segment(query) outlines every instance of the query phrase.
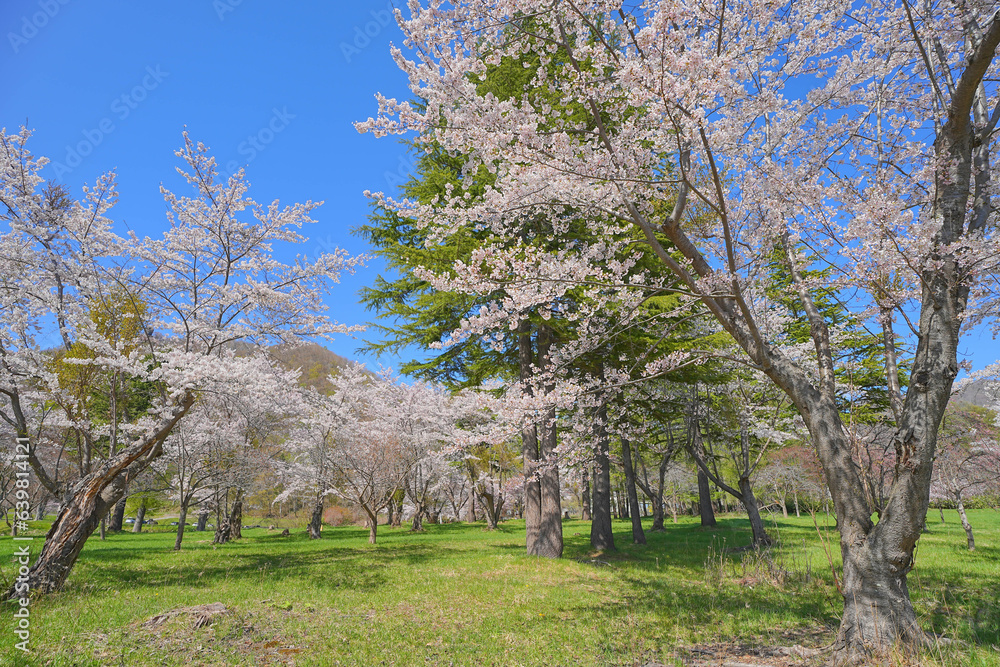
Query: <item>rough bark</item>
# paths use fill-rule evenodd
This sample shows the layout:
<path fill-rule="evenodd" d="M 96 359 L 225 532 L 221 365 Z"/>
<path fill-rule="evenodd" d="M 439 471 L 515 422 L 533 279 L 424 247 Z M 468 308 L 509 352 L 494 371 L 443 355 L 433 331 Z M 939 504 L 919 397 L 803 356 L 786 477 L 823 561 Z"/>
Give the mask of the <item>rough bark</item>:
<path fill-rule="evenodd" d="M 702 527 L 714 527 L 717 525 L 712 500 L 709 480 L 707 475 L 699 467 L 697 476 L 699 493 L 699 510 Z"/>
<path fill-rule="evenodd" d="M 197 523 L 196 527 L 196 531 L 201 532 L 206 530 L 207 523 L 210 513 L 206 511 L 204 511 L 199 514 Z"/>
<path fill-rule="evenodd" d="M 593 486 L 593 516 L 591 530 L 591 544 L 593 548 L 604 551 L 610 551 L 615 549 L 612 527 L 611 506 L 611 494 L 609 448 L 609 440 L 607 428 L 607 406 L 602 404 L 597 411 L 596 420 L 597 441 L 595 447 L 595 462 Z"/>
<path fill-rule="evenodd" d="M 582 479 L 581 483 L 582 489 L 582 499 L 581 520 L 587 521 L 591 521 L 591 504 L 590 481 L 589 466 L 584 464 L 582 472 Z"/>
<path fill-rule="evenodd" d="M 230 533 L 229 540 L 236 540 L 242 538 L 242 521 L 243 499 L 243 489 L 238 489 L 229 518 L 230 528 Z"/>
<path fill-rule="evenodd" d="M 635 471 L 633 466 L 630 441 L 622 436 L 621 441 L 623 463 L 626 481 L 626 488 L 632 526 L 633 544 L 646 544 L 646 540 L 641 523 L 641 514 L 639 506 Z"/>
<path fill-rule="evenodd" d="M 524 516 L 526 531 L 526 553 L 535 555 L 541 519 L 541 486 L 537 471 L 539 455 L 537 427 L 533 424 L 525 424 L 521 430 L 524 485 Z M 530 384 L 534 362 L 534 353 L 530 330 L 530 323 L 526 320 L 520 324 L 518 331 L 519 374 L 525 393 L 532 394 Z M 491 509 L 487 507 L 488 522 L 492 530 L 494 528 Z"/>
<path fill-rule="evenodd" d="M 114 504 L 124 495 L 127 481 L 143 470 L 162 453 L 162 442 L 194 402 L 194 397 L 188 394 L 149 438 L 131 444 L 76 482 L 69 492 L 68 497 L 51 527 L 38 558 L 23 581 L 16 581 L 7 592 L 7 599 L 17 598 L 25 585 L 33 594 L 42 595 L 59 590 L 64 584 L 86 541 Z"/>
<path fill-rule="evenodd" d="M 110 518 L 108 524 L 108 529 L 113 532 L 121 532 L 123 529 L 125 512 L 127 499 L 123 496 L 115 505 L 110 515 Z"/>
<path fill-rule="evenodd" d="M 323 499 L 319 498 L 314 505 L 310 521 L 307 528 L 309 537 L 311 539 L 320 539 L 322 536 L 322 518 L 324 506 Z"/>

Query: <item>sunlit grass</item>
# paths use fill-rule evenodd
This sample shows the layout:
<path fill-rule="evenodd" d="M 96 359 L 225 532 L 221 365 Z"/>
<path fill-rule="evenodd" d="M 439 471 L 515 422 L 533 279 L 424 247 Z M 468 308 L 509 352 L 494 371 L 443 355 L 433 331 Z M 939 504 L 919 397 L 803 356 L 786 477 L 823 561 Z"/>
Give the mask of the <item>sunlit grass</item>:
<path fill-rule="evenodd" d="M 321 541 L 309 541 L 301 527 L 286 538 L 265 529 L 248 530 L 240 543 L 211 546 L 211 533 L 187 532 L 183 552 L 172 552 L 173 532 L 163 525 L 151 533 L 110 535 L 105 542 L 91 538 L 64 591 L 31 604 L 32 657 L 27 662 L 13 649 L 14 635 L 8 629 L 0 653 L 1 664 L 74 665 L 294 664 L 299 665 L 453 664 L 458 665 L 640 665 L 683 660 L 686 647 L 723 644 L 820 646 L 832 641 L 841 607 L 824 550 L 811 517 L 769 520 L 781 544 L 766 556 L 727 552 L 750 542 L 747 521 L 725 516 L 717 529 L 704 530 L 689 516 L 660 533 L 647 532 L 648 546 L 631 546 L 629 523 L 615 522 L 617 552 L 597 554 L 589 548 L 589 522 L 565 521 L 566 557 L 555 562 L 523 556 L 523 522 L 510 521 L 495 533 L 475 524 L 428 525 L 424 534 L 380 527 L 379 545 L 368 546 L 366 529 L 327 528 Z M 969 553 L 954 511 L 942 527 L 935 511 L 918 549 L 916 568 L 910 578 L 911 593 L 926 629 L 962 641 L 936 658 L 944 664 L 997 665 L 1000 629 L 1000 512 L 984 510 L 969 513 L 977 532 L 977 551 Z M 198 630 L 185 615 L 152 630 L 140 626 L 148 618 L 171 609 L 215 602 L 224 603 L 231 612 Z M 839 561 L 836 533 L 828 533 L 834 565 Z M 9 580 L 14 564 L 5 557 L 0 572 Z M 4 538 L 2 554 L 10 554 L 11 538 Z"/>

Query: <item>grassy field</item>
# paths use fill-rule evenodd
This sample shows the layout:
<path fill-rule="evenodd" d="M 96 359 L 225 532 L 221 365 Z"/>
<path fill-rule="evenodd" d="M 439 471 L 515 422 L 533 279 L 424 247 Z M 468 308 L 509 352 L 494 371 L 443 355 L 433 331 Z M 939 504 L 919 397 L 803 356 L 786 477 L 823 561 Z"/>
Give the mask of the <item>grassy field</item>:
<path fill-rule="evenodd" d="M 721 664 L 726 656 L 761 664 L 805 664 L 796 657 L 767 657 L 771 647 L 799 645 L 817 648 L 832 642 L 841 606 L 820 539 L 811 517 L 770 520 L 770 527 L 781 543 L 766 556 L 730 551 L 749 542 L 748 522 L 729 515 L 713 530 L 703 530 L 688 516 L 662 533 L 647 533 L 648 546 L 632 547 L 628 523 L 615 522 L 617 553 L 594 554 L 589 547 L 589 522 L 565 521 L 566 557 L 555 562 L 523 556 L 523 522 L 510 521 L 493 533 L 476 524 L 429 525 L 423 534 L 382 527 L 378 546 L 368 546 L 366 529 L 327 527 L 322 540 L 310 541 L 301 527 L 287 537 L 265 529 L 247 530 L 240 542 L 213 548 L 210 533 L 186 533 L 184 551 L 172 552 L 173 534 L 167 525 L 139 535 L 125 533 L 89 541 L 64 591 L 31 604 L 31 657 L 13 649 L 12 607 L 5 607 L 1 665 L 586 665 Z M 947 512 L 945 525 L 933 511 L 910 578 L 912 597 L 926 629 L 959 640 L 923 659 L 928 664 L 1000 665 L 1000 511 L 980 510 L 969 513 L 977 532 L 977 552 L 969 553 L 955 512 Z M 229 610 L 198 629 L 194 617 L 182 614 L 155 625 L 146 621 L 171 609 L 219 602 Z M 9 582 L 13 572 L 11 538 L 2 540 L 0 574 Z M 835 533 L 829 532 L 833 559 L 839 560 Z M 42 546 L 40 538 L 31 543 L 33 554 Z"/>

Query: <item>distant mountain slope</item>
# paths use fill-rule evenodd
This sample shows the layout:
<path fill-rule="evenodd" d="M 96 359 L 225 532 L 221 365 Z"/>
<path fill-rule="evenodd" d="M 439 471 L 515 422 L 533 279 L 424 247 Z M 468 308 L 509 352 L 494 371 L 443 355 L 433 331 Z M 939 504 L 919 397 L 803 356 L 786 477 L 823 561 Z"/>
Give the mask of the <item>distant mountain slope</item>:
<path fill-rule="evenodd" d="M 352 361 L 334 353 L 315 343 L 300 346 L 280 345 L 269 348 L 268 353 L 287 368 L 301 370 L 300 385 L 311 387 L 325 393 L 332 388 L 327 378 L 332 374 L 336 374 L 337 370 L 352 363 Z"/>
<path fill-rule="evenodd" d="M 978 406 L 987 407 L 992 407 L 996 399 L 994 397 L 998 392 L 998 388 L 990 386 L 995 383 L 986 379 L 981 379 L 973 382 L 964 387 L 958 392 L 952 396 L 952 401 L 970 403 Z"/>

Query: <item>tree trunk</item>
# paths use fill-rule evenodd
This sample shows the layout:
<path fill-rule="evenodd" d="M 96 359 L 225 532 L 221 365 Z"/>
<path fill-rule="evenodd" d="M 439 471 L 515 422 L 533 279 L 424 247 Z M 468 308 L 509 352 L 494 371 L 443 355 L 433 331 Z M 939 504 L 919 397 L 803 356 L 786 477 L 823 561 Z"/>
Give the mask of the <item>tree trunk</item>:
<path fill-rule="evenodd" d="M 123 529 L 123 525 L 126 506 L 126 497 L 123 496 L 115 505 L 110 517 L 108 529 L 113 532 L 121 532 Z"/>
<path fill-rule="evenodd" d="M 423 520 L 424 512 L 423 508 L 419 507 L 415 508 L 412 519 L 411 532 L 418 532 L 423 531 Z"/>
<path fill-rule="evenodd" d="M 196 527 L 196 531 L 201 532 L 206 530 L 207 523 L 210 513 L 206 511 L 204 511 L 199 514 L 197 523 Z"/>
<path fill-rule="evenodd" d="M 561 558 L 563 550 L 561 492 L 558 463 L 556 453 L 557 438 L 554 408 L 547 413 L 547 421 L 541 428 L 542 435 L 539 461 L 541 466 L 540 492 L 541 496 L 541 519 L 536 544 L 535 555 L 548 558 Z"/>
<path fill-rule="evenodd" d="M 538 537 L 541 521 L 541 491 L 540 480 L 537 470 L 539 455 L 539 448 L 537 428 L 535 424 L 525 424 L 521 430 L 523 468 L 524 482 L 523 486 L 524 506 L 524 516 L 526 532 L 526 553 L 530 555 L 536 554 Z M 530 329 L 530 322 L 526 320 L 520 323 L 518 331 L 519 377 L 522 384 L 522 391 L 531 396 L 532 391 L 529 384 L 532 378 L 535 358 Z M 487 514 L 492 514 L 491 508 L 487 506 Z M 493 519 L 487 519 L 491 524 Z"/>
<path fill-rule="evenodd" d="M 798 497 L 797 490 L 793 494 L 796 517 L 800 517 L 800 509 Z"/>
<path fill-rule="evenodd" d="M 646 544 L 646 540 L 642 526 L 636 486 L 635 471 L 633 465 L 629 440 L 622 436 L 621 443 L 624 469 L 626 481 L 626 487 L 628 503 L 630 509 L 629 513 L 631 517 L 633 544 Z"/>
<path fill-rule="evenodd" d="M 40 521 L 44 520 L 45 516 L 45 508 L 46 510 L 48 496 L 46 495 L 41 498 L 38 504 L 35 509 L 35 513 L 34 518 L 36 521 Z"/>
<path fill-rule="evenodd" d="M 945 516 L 943 510 L 943 505 L 941 505 L 940 507 L 939 505 L 939 510 L 941 522 L 943 525 L 945 522 Z"/>
<path fill-rule="evenodd" d="M 391 521 L 389 523 L 393 528 L 397 528 L 401 527 L 403 512 L 403 499 L 399 494 L 394 494 L 393 498 L 389 500 L 394 510 Z"/>
<path fill-rule="evenodd" d="M 501 511 L 502 503 L 498 505 L 493 494 L 483 491 L 479 493 L 484 505 L 484 513 L 487 523 L 488 530 L 496 530 L 498 526 L 499 516 Z"/>
<path fill-rule="evenodd" d="M 593 548 L 603 551 L 615 550 L 612 527 L 611 506 L 611 494 L 609 448 L 609 441 L 607 429 L 607 407 L 603 403 L 598 410 L 596 416 L 597 443 L 595 449 L 595 464 L 593 486 L 593 516 L 591 530 L 591 544 Z"/>
<path fill-rule="evenodd" d="M 666 530 L 664 524 L 664 503 L 662 496 L 659 498 L 653 498 L 652 501 L 653 521 L 651 530 L 655 532 L 663 532 Z"/>
<path fill-rule="evenodd" d="M 174 551 L 180 551 L 186 526 L 186 520 L 188 512 L 188 503 L 186 502 L 181 504 L 178 521 L 177 532 L 174 547 Z"/>
<path fill-rule="evenodd" d="M 868 548 L 852 546 L 842 539 L 841 545 L 844 561 L 843 572 L 844 610 L 835 646 L 835 661 L 847 664 L 871 653 L 879 654 L 891 649 L 900 639 L 905 644 L 923 645 L 925 640 L 909 598 L 905 574 L 900 574 L 900 570 L 886 563 L 884 557 L 872 558 Z"/>
<path fill-rule="evenodd" d="M 699 467 L 697 476 L 699 493 L 699 510 L 702 527 L 715 527 L 717 524 L 714 511 L 709 481 L 708 477 Z"/>
<path fill-rule="evenodd" d="M 590 485 L 589 464 L 584 464 L 582 472 L 582 503 L 581 520 L 586 521 L 591 521 L 591 500 Z"/>
<path fill-rule="evenodd" d="M 323 499 L 319 498 L 316 502 L 313 509 L 310 521 L 308 525 L 308 534 L 310 539 L 320 539 L 322 535 L 322 518 L 324 507 Z"/>
<path fill-rule="evenodd" d="M 369 531 L 369 543 L 373 545 L 377 543 L 377 533 L 378 527 L 377 512 L 373 512 L 365 508 L 368 519 Z"/>
<path fill-rule="evenodd" d="M 753 493 L 752 486 L 749 479 L 745 477 L 741 477 L 739 481 L 739 488 L 741 492 L 741 500 L 750 521 L 752 530 L 752 542 L 754 546 L 766 546 L 772 543 L 765 530 L 764 525 L 759 513 L 757 501 Z"/>
<path fill-rule="evenodd" d="M 50 529 L 38 558 L 27 574 L 26 580 L 20 583 L 16 581 L 7 592 L 7 599 L 19 598 L 19 587 L 26 584 L 31 593 L 45 594 L 57 591 L 62 587 L 87 540 L 124 492 L 124 484 L 114 484 L 114 479 L 109 480 L 105 477 L 108 467 L 108 463 L 78 482 L 70 499 L 60 512 Z"/>
<path fill-rule="evenodd" d="M 971 551 L 975 550 L 975 544 L 973 530 L 968 520 L 960 492 L 955 492 L 955 496 L 957 504 L 957 508 L 962 526 L 966 533 L 968 549 Z"/>
<path fill-rule="evenodd" d="M 469 497 L 467 503 L 467 509 L 465 521 L 471 523 L 477 521 L 475 506 L 475 491 L 473 487 L 470 491 Z"/>
<path fill-rule="evenodd" d="M 133 524 L 132 531 L 134 533 L 141 533 L 143 526 L 144 519 L 146 511 L 146 507 L 145 504 L 141 504 L 137 510 L 135 523 Z"/>
<path fill-rule="evenodd" d="M 229 541 L 236 540 L 242 538 L 242 521 L 243 499 L 243 489 L 238 489 L 229 520 L 230 526 Z"/>

